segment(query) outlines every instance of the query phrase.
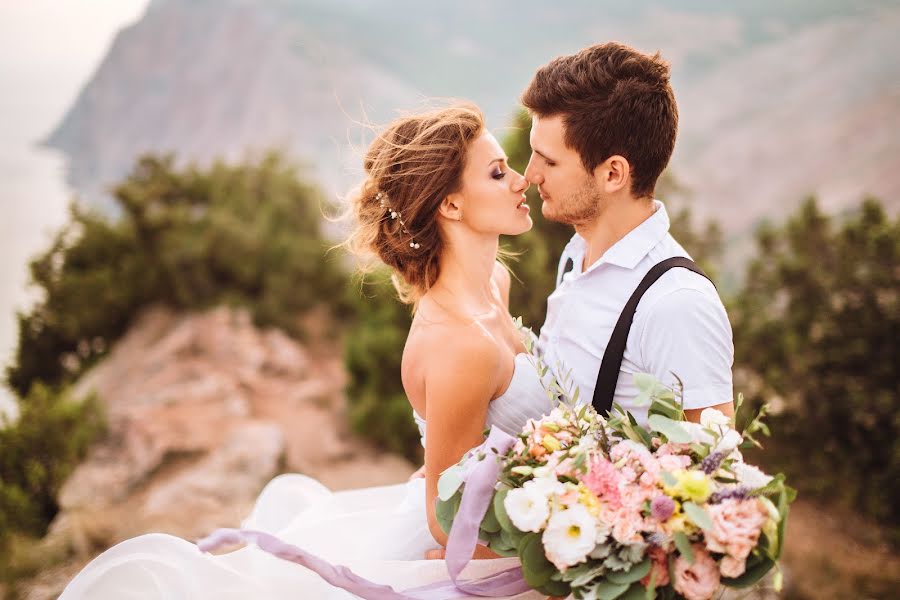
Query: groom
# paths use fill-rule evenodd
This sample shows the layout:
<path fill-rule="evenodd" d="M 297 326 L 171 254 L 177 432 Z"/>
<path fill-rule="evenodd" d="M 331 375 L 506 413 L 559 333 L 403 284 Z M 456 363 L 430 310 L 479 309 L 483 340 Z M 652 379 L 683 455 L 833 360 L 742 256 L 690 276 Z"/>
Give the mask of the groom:
<path fill-rule="evenodd" d="M 649 56 L 616 42 L 589 47 L 573 55 L 558 57 L 537 71 L 521 100 L 532 116 L 531 142 L 532 154 L 524 176 L 540 191 L 544 218 L 574 226 L 575 233 L 561 255 L 555 291 L 548 297 L 548 309 L 538 345 L 547 366 L 565 365 L 584 402 L 591 401 L 603 413 L 615 402 L 646 424 L 647 408 L 634 403 L 639 393 L 633 382 L 634 373 L 650 373 L 671 387 L 682 381 L 686 418 L 697 422 L 703 409 L 712 406 L 732 416 L 732 332 L 725 309 L 712 283 L 688 260 L 689 254 L 669 235 L 669 219 L 664 205 L 653 198 L 654 188 L 674 149 L 678 117 L 667 64 L 657 55 Z M 444 548 L 428 551 L 425 558 L 445 558 Z"/>
<path fill-rule="evenodd" d="M 558 57 L 538 70 L 521 98 L 532 117 L 531 157 L 524 177 L 540 190 L 543 216 L 550 220 L 574 226 L 575 234 L 562 253 L 555 290 L 548 299 L 547 317 L 540 334 L 539 347 L 548 366 L 565 365 L 582 397 L 605 412 L 615 401 L 645 424 L 648 408 L 634 404 L 638 393 L 632 378 L 635 373 L 651 373 L 669 387 L 682 383 L 687 418 L 697 421 L 703 408 L 714 407 L 729 415 L 733 414 L 732 385 L 733 342 L 728 316 L 714 286 L 691 261 L 673 257 L 690 257 L 668 232 L 670 223 L 664 204 L 654 199 L 654 186 L 673 153 L 678 123 L 677 105 L 669 81 L 669 66 L 657 55 L 649 56 L 616 42 L 589 47 L 573 55 Z"/>

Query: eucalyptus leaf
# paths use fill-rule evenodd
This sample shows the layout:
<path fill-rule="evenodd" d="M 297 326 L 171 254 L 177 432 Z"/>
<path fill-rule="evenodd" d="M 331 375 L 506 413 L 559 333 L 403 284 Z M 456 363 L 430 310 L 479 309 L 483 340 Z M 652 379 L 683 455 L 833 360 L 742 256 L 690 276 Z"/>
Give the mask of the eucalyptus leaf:
<path fill-rule="evenodd" d="M 647 589 L 639 583 L 635 581 L 623 595 L 619 596 L 619 600 L 645 600 L 647 593 Z"/>
<path fill-rule="evenodd" d="M 502 530 L 507 531 L 513 530 L 514 526 L 511 521 L 505 508 L 505 499 L 510 489 L 501 489 L 495 493 L 493 500 L 493 511 L 498 522 Z"/>
<path fill-rule="evenodd" d="M 438 500 L 436 504 L 435 513 L 436 519 L 444 532 L 449 534 L 454 518 L 458 510 L 462 494 L 457 492 L 447 501 Z"/>
<path fill-rule="evenodd" d="M 708 513 L 703 508 L 692 502 L 684 502 L 682 507 L 687 516 L 698 526 L 702 529 L 706 530 L 711 529 L 713 525 L 712 520 Z"/>
<path fill-rule="evenodd" d="M 571 587 L 567 583 L 553 579 L 552 579 L 540 588 L 541 593 L 547 594 L 549 596 L 560 597 L 564 597 L 569 595 L 571 591 Z"/>
<path fill-rule="evenodd" d="M 630 584 L 643 578 L 649 573 L 652 561 L 649 558 L 634 566 L 629 571 L 619 571 L 611 572 L 607 575 L 606 580 L 615 584 Z"/>
<path fill-rule="evenodd" d="M 653 392 L 659 384 L 658 380 L 654 375 L 646 373 L 635 373 L 633 376 L 633 381 L 636 387 L 642 392 L 646 391 L 649 392 Z"/>
<path fill-rule="evenodd" d="M 602 576 L 608 571 L 604 566 L 591 566 L 585 565 L 583 571 L 578 576 L 571 580 L 571 587 L 581 587 Z"/>
<path fill-rule="evenodd" d="M 501 526 L 495 515 L 495 512 L 493 507 L 493 503 L 490 503 L 487 508 L 485 516 L 482 520 L 480 527 L 481 530 L 492 534 L 497 533 L 501 530 Z"/>
<path fill-rule="evenodd" d="M 443 501 L 449 500 L 463 484 L 463 478 L 464 468 L 460 465 L 453 465 L 442 473 L 438 481 L 438 497 Z"/>
<path fill-rule="evenodd" d="M 630 584 L 615 584 L 607 581 L 603 581 L 596 586 L 596 595 L 599 600 L 614 600 L 626 592 L 630 586 Z"/>
<path fill-rule="evenodd" d="M 556 568 L 546 559 L 540 535 L 535 533 L 530 533 L 523 538 L 519 545 L 518 553 L 522 566 L 523 575 L 527 584 L 533 588 L 539 588 L 547 583 Z"/>
<path fill-rule="evenodd" d="M 661 415 L 655 414 L 648 417 L 648 423 L 653 430 L 662 433 L 670 441 L 676 443 L 689 443 L 693 440 L 691 434 L 677 421 Z"/>
<path fill-rule="evenodd" d="M 673 537 L 676 547 L 681 555 L 686 559 L 688 563 L 692 565 L 694 562 L 694 557 L 691 545 L 685 533 L 680 531 L 674 533 Z"/>
<path fill-rule="evenodd" d="M 736 578 L 723 578 L 722 583 L 728 587 L 741 588 L 749 587 L 755 584 L 767 574 L 775 564 L 769 557 L 764 557 L 760 560 L 751 562 L 751 558 L 748 558 L 747 567 L 746 571 L 740 576 Z"/>

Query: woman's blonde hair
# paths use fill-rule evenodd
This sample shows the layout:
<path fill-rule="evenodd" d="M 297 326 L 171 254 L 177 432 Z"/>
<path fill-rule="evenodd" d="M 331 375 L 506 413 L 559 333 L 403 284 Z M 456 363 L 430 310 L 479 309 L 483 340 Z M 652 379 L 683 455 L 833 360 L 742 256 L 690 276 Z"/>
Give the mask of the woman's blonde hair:
<path fill-rule="evenodd" d="M 445 245 L 438 222 L 438 209 L 446 196 L 460 190 L 469 145 L 485 130 L 483 115 L 475 105 L 460 103 L 444 108 L 397 119 L 375 138 L 367 150 L 364 161 L 366 180 L 349 193 L 350 209 L 356 220 L 356 225 L 345 244 L 353 252 L 359 255 L 374 255 L 393 270 L 392 279 L 402 302 L 414 304 L 433 286 L 439 275 L 439 259 Z"/>

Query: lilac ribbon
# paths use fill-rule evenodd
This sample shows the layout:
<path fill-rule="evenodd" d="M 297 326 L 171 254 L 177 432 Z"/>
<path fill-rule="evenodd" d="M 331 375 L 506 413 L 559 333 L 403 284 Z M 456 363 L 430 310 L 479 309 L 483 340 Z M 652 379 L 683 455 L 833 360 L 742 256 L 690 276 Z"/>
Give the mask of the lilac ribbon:
<path fill-rule="evenodd" d="M 477 580 L 461 581 L 458 577 L 474 555 L 480 526 L 492 497 L 500 466 L 496 456 L 504 454 L 515 442 L 515 438 L 493 426 L 488 438 L 475 452 L 487 454 L 481 461 L 471 458 L 463 475 L 465 486 L 463 496 L 448 537 L 446 561 L 451 581 L 439 582 L 399 592 L 387 585 L 375 583 L 357 575 L 347 567 L 333 564 L 265 532 L 240 529 L 219 529 L 197 543 L 199 550 L 209 552 L 224 546 L 241 543 L 254 543 L 261 550 L 279 558 L 298 564 L 315 572 L 331 585 L 341 588 L 368 600 L 445 600 L 475 596 L 488 597 L 511 596 L 530 590 L 523 577 L 520 567 L 511 568 Z"/>

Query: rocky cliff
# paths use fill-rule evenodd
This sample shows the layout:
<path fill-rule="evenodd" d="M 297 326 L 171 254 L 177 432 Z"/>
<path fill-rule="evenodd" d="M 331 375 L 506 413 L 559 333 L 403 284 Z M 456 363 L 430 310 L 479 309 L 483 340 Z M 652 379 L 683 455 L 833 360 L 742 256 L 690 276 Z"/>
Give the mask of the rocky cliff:
<path fill-rule="evenodd" d="M 74 394 L 98 393 L 105 407 L 110 430 L 66 482 L 58 498 L 61 509 L 41 546 L 48 554 L 76 557 L 46 572 L 28 585 L 35 598 L 55 597 L 69 579 L 87 560 L 122 539 L 157 530 L 194 540 L 221 526 L 237 526 L 249 513 L 262 487 L 279 472 L 298 472 L 312 475 L 334 490 L 404 481 L 415 468 L 405 460 L 373 448 L 347 432 L 342 388 L 346 379 L 340 357 L 320 352 L 313 353 L 279 331 L 254 328 L 246 312 L 221 307 L 204 314 L 176 314 L 160 307 L 145 311 L 104 360 L 77 383 Z"/>

